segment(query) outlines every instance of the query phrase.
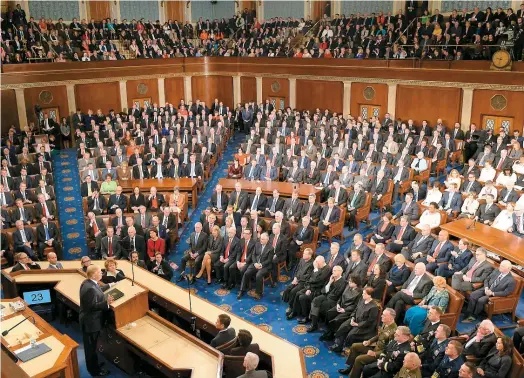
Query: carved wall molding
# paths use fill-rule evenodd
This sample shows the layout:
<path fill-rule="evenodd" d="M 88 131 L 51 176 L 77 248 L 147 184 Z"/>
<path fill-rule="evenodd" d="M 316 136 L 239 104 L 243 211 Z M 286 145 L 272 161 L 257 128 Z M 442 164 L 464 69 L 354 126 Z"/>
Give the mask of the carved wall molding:
<path fill-rule="evenodd" d="M 114 82 L 132 80 L 138 80 L 181 77 L 204 76 L 235 76 L 276 78 L 289 79 L 323 81 L 355 82 L 360 83 L 379 84 L 421 86 L 429 86 L 446 87 L 467 89 L 490 90 L 517 91 L 524 91 L 524 86 L 520 85 L 508 85 L 454 82 L 414 80 L 390 79 L 378 78 L 330 76 L 280 74 L 253 72 L 248 72 L 230 73 L 219 71 L 209 71 L 207 72 L 190 72 L 159 74 L 130 76 L 118 77 L 104 78 L 103 82 Z M 19 89 L 54 86 L 87 84 L 100 83 L 100 78 L 86 79 L 55 81 L 39 82 L 16 84 L 0 85 L 0 90 L 11 89 Z"/>

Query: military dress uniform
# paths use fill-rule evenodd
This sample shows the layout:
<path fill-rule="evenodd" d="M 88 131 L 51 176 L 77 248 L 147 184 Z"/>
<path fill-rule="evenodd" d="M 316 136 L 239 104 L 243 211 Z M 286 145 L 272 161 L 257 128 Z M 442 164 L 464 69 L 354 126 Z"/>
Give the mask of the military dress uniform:
<path fill-rule="evenodd" d="M 440 321 L 433 323 L 430 320 L 426 319 L 423 330 L 415 337 L 413 341 L 415 344 L 415 351 L 419 354 L 423 353 L 431 344 L 435 337 L 435 333 L 437 329 L 440 324 Z"/>
<path fill-rule="evenodd" d="M 420 367 L 413 370 L 410 370 L 404 367 L 402 367 L 400 371 L 395 375 L 395 378 L 422 378 Z"/>
<path fill-rule="evenodd" d="M 378 360 L 365 366 L 363 370 L 363 374 L 364 378 L 368 378 L 372 377 L 377 378 L 393 378 L 395 374 L 399 372 L 403 365 L 405 355 L 411 351 L 410 341 L 399 344 L 396 340 L 392 340 L 386 347 L 384 351 L 379 355 Z M 379 361 L 383 361 L 380 364 Z"/>
<path fill-rule="evenodd" d="M 433 339 L 429 347 L 425 352 L 420 355 L 422 361 L 422 365 L 421 370 L 424 377 L 428 377 L 432 375 L 432 374 L 445 356 L 445 350 L 449 342 L 449 338 L 439 343 L 437 339 Z"/>
<path fill-rule="evenodd" d="M 393 338 L 397 327 L 395 323 L 388 325 L 382 325 L 379 330 L 378 334 L 369 340 L 369 346 L 365 346 L 361 343 L 353 344 L 349 350 L 349 354 L 345 364 L 352 367 L 349 378 L 360 378 L 363 369 L 365 365 L 370 364 L 377 360 L 378 357 Z M 376 356 L 370 356 L 366 354 L 371 350 L 375 351 Z"/>
<path fill-rule="evenodd" d="M 459 370 L 464 362 L 463 356 L 459 356 L 453 360 L 450 359 L 449 356 L 445 356 L 437 367 L 434 372 L 431 376 L 431 378 L 458 378 Z"/>

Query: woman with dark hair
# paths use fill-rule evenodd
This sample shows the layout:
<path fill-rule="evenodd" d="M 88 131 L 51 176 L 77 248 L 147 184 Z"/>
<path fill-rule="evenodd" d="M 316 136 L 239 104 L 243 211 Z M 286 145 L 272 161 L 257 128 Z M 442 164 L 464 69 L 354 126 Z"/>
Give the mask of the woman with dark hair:
<path fill-rule="evenodd" d="M 509 376 L 512 364 L 513 341 L 507 336 L 498 337 L 496 344 L 481 362 L 477 369 L 477 376 L 489 378 L 505 378 Z"/>
<path fill-rule="evenodd" d="M 239 161 L 236 157 L 233 163 L 233 165 L 229 166 L 228 173 L 228 178 L 232 178 L 237 179 L 242 178 L 243 170 L 242 166 L 241 166 Z"/>
<path fill-rule="evenodd" d="M 386 212 L 382 217 L 381 220 L 376 227 L 370 240 L 370 244 L 375 245 L 378 243 L 385 243 L 390 240 L 394 231 L 395 227 L 391 222 L 393 217 L 390 212 Z"/>
<path fill-rule="evenodd" d="M 260 351 L 258 343 L 252 344 L 252 339 L 253 339 L 252 335 L 248 330 L 240 329 L 237 335 L 237 341 L 235 345 L 229 353 L 229 355 L 236 356 L 245 356 L 249 352 L 253 353 L 258 355 Z"/>
<path fill-rule="evenodd" d="M 147 242 L 147 253 L 149 256 L 151 261 L 153 261 L 155 257 L 155 254 L 159 252 L 163 255 L 164 255 L 165 251 L 165 241 L 158 236 L 158 232 L 156 228 L 150 228 L 149 233 L 150 237 Z"/>
<path fill-rule="evenodd" d="M 366 283 L 365 287 L 370 287 L 374 289 L 372 296 L 376 300 L 380 303 L 382 303 L 384 291 L 386 286 L 385 273 L 382 268 L 379 264 L 375 264 L 373 270 Z"/>
<path fill-rule="evenodd" d="M 222 250 L 223 245 L 222 238 L 220 234 L 220 228 L 216 225 L 214 225 L 209 236 L 208 243 L 208 249 L 205 253 L 204 257 L 201 264 L 201 268 L 199 272 L 196 276 L 197 279 L 201 278 L 205 271 L 207 275 L 207 284 L 211 286 L 211 274 L 212 268 L 219 258 Z"/>
<path fill-rule="evenodd" d="M 138 186 L 133 189 L 133 193 L 130 197 L 130 207 L 134 213 L 138 213 L 139 211 L 139 207 L 141 206 L 145 206 L 145 199 L 144 195 L 140 193 L 140 189 Z"/>

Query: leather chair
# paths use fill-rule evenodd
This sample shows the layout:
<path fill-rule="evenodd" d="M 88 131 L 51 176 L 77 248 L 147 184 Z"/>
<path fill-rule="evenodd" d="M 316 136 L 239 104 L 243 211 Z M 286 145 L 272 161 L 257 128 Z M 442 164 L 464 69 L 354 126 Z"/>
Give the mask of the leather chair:
<path fill-rule="evenodd" d="M 380 210 L 380 213 L 382 216 L 383 212 L 383 208 L 387 207 L 391 207 L 392 203 L 393 190 L 394 186 L 393 180 L 389 179 L 388 182 L 387 192 L 383 195 L 379 201 L 377 201 L 377 206 Z"/>
<path fill-rule="evenodd" d="M 328 228 L 324 233 L 324 235 L 328 237 L 330 243 L 332 242 L 332 238 L 339 236 L 339 237 L 342 243 L 344 241 L 344 237 L 343 233 L 344 229 L 346 213 L 347 209 L 343 208 L 342 207 L 340 217 L 338 222 L 330 224 Z"/>
<path fill-rule="evenodd" d="M 361 220 L 362 221 L 366 221 L 364 222 L 369 223 L 369 216 L 371 209 L 371 195 L 370 193 L 366 193 L 366 197 L 364 205 L 360 208 L 358 209 L 355 217 L 355 221 L 357 230 L 359 229 Z"/>
<path fill-rule="evenodd" d="M 409 172 L 409 176 L 407 180 L 403 181 L 399 186 L 398 191 L 399 196 L 404 195 L 405 195 L 405 193 L 409 192 L 411 188 L 411 182 L 413 181 L 414 177 L 414 171 L 412 168 L 408 168 Z"/>
<path fill-rule="evenodd" d="M 427 164 L 427 169 L 423 171 L 417 175 L 414 176 L 414 180 L 418 182 L 420 186 L 424 181 L 428 185 L 429 183 L 430 173 L 431 171 L 431 167 L 432 161 L 431 163 L 431 158 L 426 157 L 425 159 Z"/>
<path fill-rule="evenodd" d="M 512 317 L 512 321 L 515 322 L 515 314 L 518 303 L 520 299 L 521 294 L 524 287 L 524 279 L 520 276 L 512 272 L 512 274 L 516 281 L 516 285 L 515 289 L 509 296 L 505 297 L 490 297 L 488 302 L 485 306 L 484 309 L 487 314 L 488 318 L 491 319 L 493 315 L 498 314 L 511 313 Z"/>

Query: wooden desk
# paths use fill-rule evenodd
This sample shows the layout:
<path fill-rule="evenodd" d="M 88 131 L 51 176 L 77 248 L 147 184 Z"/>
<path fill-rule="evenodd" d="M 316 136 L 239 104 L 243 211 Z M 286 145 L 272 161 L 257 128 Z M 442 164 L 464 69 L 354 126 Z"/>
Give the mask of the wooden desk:
<path fill-rule="evenodd" d="M 316 189 L 313 185 L 307 184 L 295 184 L 283 182 L 269 181 L 255 181 L 231 179 L 219 179 L 218 184 L 222 185 L 224 191 L 228 193 L 235 191 L 235 184 L 239 181 L 242 185 L 242 190 L 254 193 L 257 187 L 261 187 L 263 193 L 271 197 L 274 189 L 278 190 L 282 197 L 291 197 L 296 185 L 299 193 L 299 198 L 306 200 L 311 193 L 315 194 L 318 202 L 320 199 L 320 189 Z"/>
<path fill-rule="evenodd" d="M 146 315 L 136 321 L 133 327 L 122 327 L 117 329 L 117 333 L 124 337 L 127 341 L 143 350 L 149 355 L 144 358 L 152 357 L 155 363 L 159 362 L 163 365 L 159 370 L 168 369 L 173 376 L 189 376 L 193 378 L 222 378 L 223 354 L 220 352 L 168 322 L 150 310 Z"/>
<path fill-rule="evenodd" d="M 471 225 L 473 221 L 467 218 L 463 218 L 440 226 L 441 229 L 447 231 L 452 235 L 461 238 L 466 238 L 473 243 L 505 258 L 520 266 L 524 266 L 524 239 L 512 234 L 493 228 L 476 221 L 475 228 L 466 229 Z"/>
<path fill-rule="evenodd" d="M 253 336 L 253 340 L 258 343 L 262 352 L 271 357 L 271 363 L 274 377 L 278 378 L 301 377 L 307 377 L 303 352 L 301 348 L 271 333 L 261 329 L 256 325 L 232 313 L 228 313 L 232 319 L 231 326 L 237 329 L 248 329 Z M 186 290 L 139 267 L 135 267 L 135 283 L 149 290 L 149 300 L 162 307 L 167 309 L 188 320 L 190 316 L 188 295 Z M 67 286 L 68 290 L 78 292 L 79 284 L 74 282 L 81 282 L 85 279 L 79 270 L 77 279 L 71 277 L 70 269 L 79 269 L 78 261 L 61 261 L 66 271 L 46 270 L 48 262 L 40 262 L 42 269 L 40 274 L 34 274 L 35 271 L 24 271 L 10 275 L 11 268 L 2 270 L 2 281 L 5 294 L 17 292 L 17 285 L 31 283 L 53 283 L 58 282 L 54 289 L 64 291 L 63 287 Z M 205 332 L 211 332 L 214 328 L 214 324 L 219 314 L 227 312 L 221 308 L 195 295 L 192 299 L 192 307 L 193 313 L 197 318 L 197 327 Z M 119 267 L 127 277 L 131 277 L 131 266 L 128 261 L 120 260 Z M 104 261 L 92 261 L 103 268 Z M 78 285 L 75 290 L 68 287 Z"/>
<path fill-rule="evenodd" d="M 165 179 L 160 179 L 152 178 L 154 179 L 132 180 L 121 180 L 119 183 L 125 193 L 131 193 L 135 187 L 139 187 L 141 191 L 144 190 L 148 190 L 153 186 L 157 188 L 158 192 L 173 192 L 174 187 L 178 187 L 181 192 L 187 192 L 191 193 L 192 206 L 194 210 L 198 204 L 197 191 L 198 180 L 189 178 L 171 179 L 173 178 Z"/>
<path fill-rule="evenodd" d="M 14 313 L 9 309 L 9 303 L 22 299 L 18 298 L 1 300 L 1 303 L 6 307 L 1 325 L 2 331 L 10 328 L 25 318 L 33 317 L 35 322 L 33 323 L 29 320 L 25 321 L 15 328 L 7 335 L 1 339 L 2 345 L 6 348 L 15 353 L 19 350 L 28 346 L 31 338 L 35 339 L 37 343 L 46 343 L 52 350 L 29 361 L 25 362 L 18 361 L 15 365 L 29 377 L 39 377 L 62 376 L 68 378 L 76 378 L 80 376 L 78 367 L 77 352 L 78 344 L 67 335 L 62 335 L 55 329 L 28 307 L 22 312 Z M 4 363 L 12 362 L 5 354 L 2 359 L 2 371 L 4 368 Z M 22 376 L 23 374 L 10 375 L 13 376 Z M 16 367 L 12 366 L 10 367 L 16 369 Z"/>

